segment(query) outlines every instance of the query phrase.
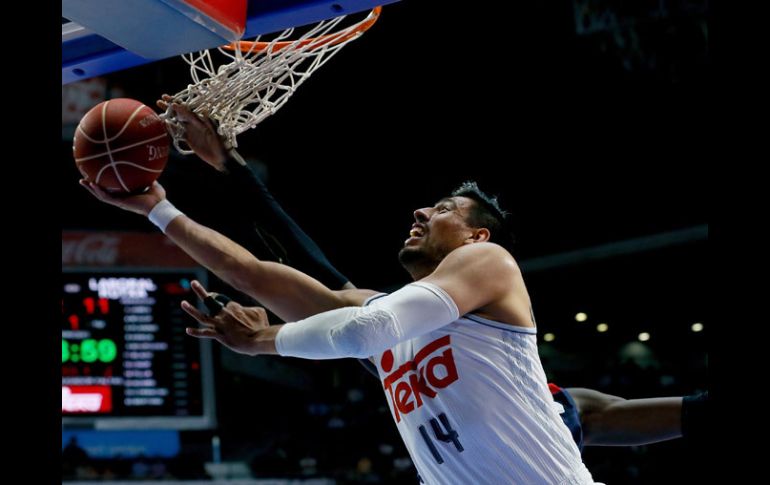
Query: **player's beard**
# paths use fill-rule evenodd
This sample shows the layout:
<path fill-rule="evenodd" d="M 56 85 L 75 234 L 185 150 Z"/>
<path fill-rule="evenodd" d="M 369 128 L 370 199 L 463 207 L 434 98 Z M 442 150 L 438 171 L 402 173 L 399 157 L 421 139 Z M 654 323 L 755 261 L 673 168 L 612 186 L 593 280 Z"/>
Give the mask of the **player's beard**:
<path fill-rule="evenodd" d="M 436 259 L 427 251 L 422 247 L 416 247 L 404 246 L 399 252 L 399 260 L 402 266 L 411 274 L 414 279 L 422 278 L 433 271 L 441 259 Z"/>

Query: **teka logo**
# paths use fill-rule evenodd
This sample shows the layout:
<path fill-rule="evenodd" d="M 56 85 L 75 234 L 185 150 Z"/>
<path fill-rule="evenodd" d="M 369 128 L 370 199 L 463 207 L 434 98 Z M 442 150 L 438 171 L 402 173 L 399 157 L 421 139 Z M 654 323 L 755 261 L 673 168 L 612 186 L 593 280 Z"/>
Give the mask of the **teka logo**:
<path fill-rule="evenodd" d="M 414 360 L 403 363 L 383 380 L 383 386 L 387 391 L 392 402 L 396 421 L 400 423 L 401 413 L 405 415 L 422 406 L 423 402 L 423 395 L 432 398 L 436 396 L 437 390 L 445 388 L 457 380 L 458 376 L 450 344 L 450 336 L 448 335 L 431 342 L 417 352 Z M 385 374 L 391 371 L 394 361 L 393 353 L 388 350 L 383 353 L 380 362 L 381 367 Z M 441 353 L 436 353 L 443 349 Z"/>
<path fill-rule="evenodd" d="M 108 386 L 62 386 L 62 412 L 67 413 L 95 413 L 100 412 L 104 413 L 112 411 L 111 394 L 111 388 Z"/>

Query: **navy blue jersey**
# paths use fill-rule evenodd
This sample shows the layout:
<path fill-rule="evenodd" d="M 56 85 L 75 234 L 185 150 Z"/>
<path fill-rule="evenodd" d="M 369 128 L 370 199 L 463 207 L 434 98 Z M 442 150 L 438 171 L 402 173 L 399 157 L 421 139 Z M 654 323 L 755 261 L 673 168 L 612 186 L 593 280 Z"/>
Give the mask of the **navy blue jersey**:
<path fill-rule="evenodd" d="M 552 383 L 548 383 L 549 387 L 555 401 L 563 406 L 564 410 L 560 415 L 563 421 L 570 431 L 581 452 L 583 448 L 583 434 L 577 406 L 575 402 L 568 392 Z"/>

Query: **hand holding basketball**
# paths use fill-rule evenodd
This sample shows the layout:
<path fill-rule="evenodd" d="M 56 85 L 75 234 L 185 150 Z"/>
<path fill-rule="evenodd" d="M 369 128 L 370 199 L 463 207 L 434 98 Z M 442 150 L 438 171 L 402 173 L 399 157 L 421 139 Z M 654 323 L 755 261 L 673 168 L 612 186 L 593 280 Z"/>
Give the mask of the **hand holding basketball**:
<path fill-rule="evenodd" d="M 166 193 L 164 188 L 157 182 L 153 182 L 151 186 L 143 193 L 129 196 L 113 195 L 107 192 L 96 184 L 85 179 L 81 179 L 79 183 L 93 194 L 97 199 L 125 210 L 145 216 L 161 201 L 166 199 Z"/>

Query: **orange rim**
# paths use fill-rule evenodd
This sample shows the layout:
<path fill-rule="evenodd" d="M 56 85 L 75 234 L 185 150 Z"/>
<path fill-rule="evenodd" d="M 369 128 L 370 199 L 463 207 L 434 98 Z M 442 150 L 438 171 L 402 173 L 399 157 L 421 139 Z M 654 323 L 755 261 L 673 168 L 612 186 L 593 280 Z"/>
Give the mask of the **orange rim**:
<path fill-rule="evenodd" d="M 293 45 L 299 49 L 313 43 L 315 48 L 321 47 L 327 44 L 336 45 L 346 41 L 367 31 L 379 18 L 382 7 L 378 6 L 373 9 L 367 17 L 353 30 L 342 36 L 338 33 L 329 34 L 318 37 L 310 38 L 298 42 L 296 41 L 267 42 L 257 41 L 240 41 L 226 45 L 224 48 L 230 50 L 234 50 L 238 49 L 243 52 L 257 52 L 266 51 L 272 44 L 272 53 Z"/>

